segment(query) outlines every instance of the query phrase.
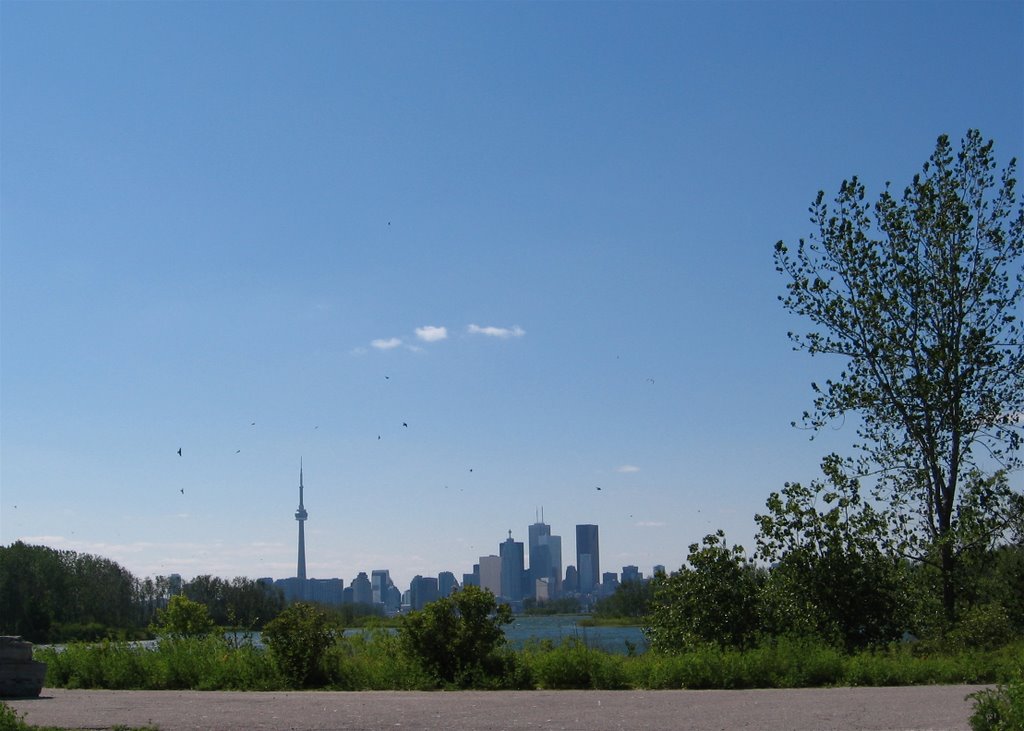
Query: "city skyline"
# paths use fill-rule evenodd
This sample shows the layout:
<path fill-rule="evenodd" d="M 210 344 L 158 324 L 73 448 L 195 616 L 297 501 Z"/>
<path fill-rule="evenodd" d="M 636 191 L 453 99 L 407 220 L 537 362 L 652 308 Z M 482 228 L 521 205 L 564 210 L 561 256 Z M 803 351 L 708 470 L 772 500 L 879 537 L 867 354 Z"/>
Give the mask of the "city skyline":
<path fill-rule="evenodd" d="M 494 564 L 501 579 L 490 587 L 495 595 L 509 601 L 519 601 L 528 596 L 539 600 L 554 599 L 561 595 L 565 571 L 578 568 L 581 555 L 586 556 L 588 582 L 579 584 L 572 590 L 574 594 L 593 594 L 601 584 L 598 525 L 578 524 L 575 526 L 577 563 L 563 566 L 561 536 L 551 533 L 552 526 L 544 522 L 543 507 L 537 509 L 534 523 L 527 526 L 528 543 L 514 540 L 514 531 L 508 528 L 506 540 L 496 543 L 499 555 L 483 555 L 469 561 L 468 566 L 476 571 L 473 581 L 481 586 L 481 564 L 487 560 L 497 558 Z M 249 578 L 270 579 L 283 588 L 289 599 L 311 598 L 303 593 L 306 581 L 339 580 L 352 587 L 357 579 L 365 578 L 369 583 L 360 585 L 361 597 L 372 596 L 372 601 L 354 600 L 360 603 L 384 604 L 382 597 L 388 585 L 400 586 L 391 576 L 392 567 L 371 568 L 368 575 L 366 566 L 349 578 L 339 574 L 307 577 L 303 525 L 308 516 L 303 500 L 303 467 L 300 459 L 299 491 L 299 507 L 294 518 L 299 522 L 297 575 L 248 577 Z M 455 582 L 455 570 L 467 567 L 463 565 L 442 569 L 432 578 L 439 582 L 441 576 L 450 575 Z M 663 564 L 654 563 L 647 572 L 638 572 L 648 578 Z M 532 582 L 517 587 L 514 583 L 521 574 Z M 463 572 L 462 586 L 474 571 Z M 638 566 L 626 564 L 621 567 L 623 573 Z M 538 580 L 548 585 L 542 590 L 535 585 Z M 442 587 L 435 586 L 442 596 L 447 596 Z M 424 574 L 417 574 L 409 580 L 413 582 Z M 580 536 L 584 536 L 582 554 Z"/>
<path fill-rule="evenodd" d="M 804 327 L 777 302 L 786 287 L 771 257 L 777 240 L 791 244 L 813 232 L 807 205 L 856 174 L 873 200 L 888 182 L 899 192 L 918 172 L 942 133 L 957 141 L 972 127 L 991 140 L 1001 166 L 1024 151 L 1024 3 L 886 3 L 1 3 L 0 12 L 0 538 L 103 556 L 140 575 L 287 577 L 296 572 L 296 528 L 302 533 L 308 577 L 346 577 L 387 566 L 396 585 L 451 569 L 458 576 L 508 537 L 533 547 L 529 521 L 542 505 L 566 567 L 576 562 L 575 525 L 600 525 L 599 568 L 682 566 L 689 545 L 718 529 L 753 553 L 757 514 L 773 491 L 821 478 L 820 460 L 857 442 L 854 413 L 812 434 L 791 426 L 813 402 L 813 388 L 842 370 L 842 360 L 793 352 L 787 333 Z M 310 519 L 295 522 L 295 466 L 310 465 L 303 495 Z"/>

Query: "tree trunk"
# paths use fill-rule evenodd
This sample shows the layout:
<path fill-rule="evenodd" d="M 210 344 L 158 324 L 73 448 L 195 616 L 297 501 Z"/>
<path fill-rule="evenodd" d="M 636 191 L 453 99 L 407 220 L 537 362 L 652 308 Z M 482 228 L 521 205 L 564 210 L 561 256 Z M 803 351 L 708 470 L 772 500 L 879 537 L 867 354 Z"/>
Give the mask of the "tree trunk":
<path fill-rule="evenodd" d="M 955 620 L 955 589 L 954 580 L 955 558 L 953 548 L 948 542 L 943 542 L 940 547 L 941 565 L 943 607 L 947 625 L 952 626 Z"/>

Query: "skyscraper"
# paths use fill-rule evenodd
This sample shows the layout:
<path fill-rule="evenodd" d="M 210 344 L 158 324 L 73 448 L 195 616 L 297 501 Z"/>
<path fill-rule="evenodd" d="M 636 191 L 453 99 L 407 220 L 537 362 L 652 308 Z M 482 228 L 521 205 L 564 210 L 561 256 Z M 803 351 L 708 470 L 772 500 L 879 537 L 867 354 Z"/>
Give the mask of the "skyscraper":
<path fill-rule="evenodd" d="M 444 598 L 450 596 L 453 592 L 459 588 L 455 575 L 449 571 L 443 571 L 437 576 L 438 584 L 438 593 L 440 598 Z"/>
<path fill-rule="evenodd" d="M 299 506 L 295 514 L 295 519 L 299 522 L 298 539 L 298 551 L 297 572 L 296 576 L 303 585 L 307 578 L 306 569 L 304 537 L 304 523 L 308 515 L 303 505 L 303 473 L 302 464 L 300 458 L 300 480 L 299 491 L 300 495 Z"/>
<path fill-rule="evenodd" d="M 512 539 L 510 529 L 508 539 L 500 544 L 499 551 L 501 562 L 501 575 L 500 580 L 501 596 L 509 602 L 517 602 L 523 599 L 524 547 L 522 542 L 517 542 Z"/>
<path fill-rule="evenodd" d="M 385 600 L 386 596 L 387 587 L 392 583 L 387 568 L 380 570 L 372 570 L 371 575 L 372 599 L 374 604 L 383 604 Z"/>
<path fill-rule="evenodd" d="M 527 587 L 527 593 L 536 596 L 537 582 L 544 582 L 546 591 L 549 598 L 557 596 L 561 593 L 562 575 L 561 537 L 551 535 L 550 526 L 543 522 L 542 512 L 539 521 L 529 526 L 529 569 L 532 586 Z"/>
<path fill-rule="evenodd" d="M 372 605 L 373 601 L 373 596 L 371 583 L 365 572 L 359 572 L 357 576 L 351 583 L 351 587 L 353 591 L 353 603 L 360 604 Z"/>
<path fill-rule="evenodd" d="M 579 593 L 584 594 L 592 593 L 599 588 L 601 574 L 600 570 L 598 526 L 591 524 L 581 524 L 576 526 L 576 540 L 577 568 L 579 580 Z"/>

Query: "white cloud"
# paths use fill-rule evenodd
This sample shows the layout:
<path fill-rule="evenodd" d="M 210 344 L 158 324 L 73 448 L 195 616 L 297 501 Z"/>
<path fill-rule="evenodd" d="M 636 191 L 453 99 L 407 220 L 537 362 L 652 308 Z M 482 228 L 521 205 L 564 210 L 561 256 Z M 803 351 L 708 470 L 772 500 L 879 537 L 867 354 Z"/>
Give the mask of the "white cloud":
<path fill-rule="evenodd" d="M 446 339 L 448 336 L 447 328 L 443 326 L 435 326 L 429 325 L 421 327 L 415 329 L 416 336 L 421 340 L 427 342 L 434 342 Z"/>
<path fill-rule="evenodd" d="M 475 324 L 470 324 L 467 329 L 469 334 L 478 334 L 506 339 L 513 337 L 521 337 L 525 335 L 525 331 L 517 325 L 511 328 L 503 328 L 491 326 L 482 327 Z"/>
<path fill-rule="evenodd" d="M 371 341 L 371 346 L 380 350 L 389 350 L 398 347 L 402 344 L 402 340 L 395 337 L 387 339 L 378 339 Z"/>
<path fill-rule="evenodd" d="M 616 468 L 615 471 L 619 473 L 635 473 L 640 471 L 640 468 L 635 465 L 625 464 Z"/>

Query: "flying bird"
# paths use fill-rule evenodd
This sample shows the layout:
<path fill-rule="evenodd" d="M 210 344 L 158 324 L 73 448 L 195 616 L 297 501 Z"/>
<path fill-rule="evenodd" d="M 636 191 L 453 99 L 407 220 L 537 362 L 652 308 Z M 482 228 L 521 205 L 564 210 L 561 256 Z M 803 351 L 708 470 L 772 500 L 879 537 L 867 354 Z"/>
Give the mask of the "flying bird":
<path fill-rule="evenodd" d="M 408 424 L 405 422 L 403 422 L 402 425 L 404 427 L 408 427 Z"/>
<path fill-rule="evenodd" d="M 239 448 L 237 451 L 236 449 L 236 454 L 240 453 L 241 451 Z"/>
<path fill-rule="evenodd" d="M 184 489 L 182 489 L 184 488 L 180 489 L 180 492 L 183 496 L 184 492 Z"/>
<path fill-rule="evenodd" d="M 182 456 L 182 450 L 180 447 L 177 451 L 177 453 L 179 457 Z"/>
<path fill-rule="evenodd" d="M 600 491 L 603 489 L 599 486 L 597 486 L 594 488 L 598 491 Z"/>

